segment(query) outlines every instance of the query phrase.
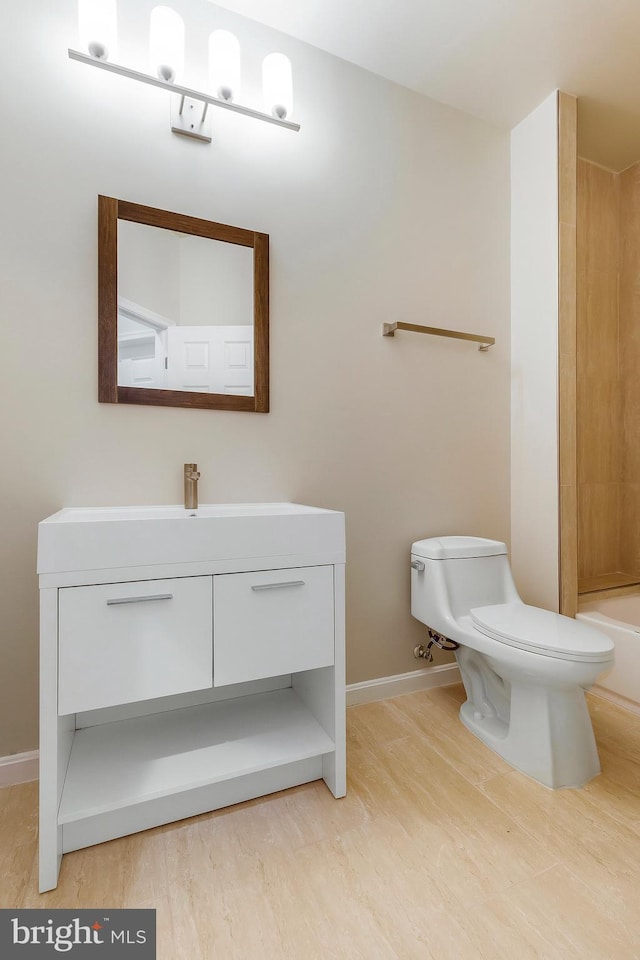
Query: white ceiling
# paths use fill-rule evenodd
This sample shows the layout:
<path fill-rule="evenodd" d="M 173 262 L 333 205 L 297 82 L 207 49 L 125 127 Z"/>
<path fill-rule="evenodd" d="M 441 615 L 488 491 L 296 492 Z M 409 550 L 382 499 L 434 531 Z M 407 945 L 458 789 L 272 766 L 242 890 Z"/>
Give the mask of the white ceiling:
<path fill-rule="evenodd" d="M 617 171 L 640 159 L 640 0 L 213 0 L 219 5 L 268 25 L 423 94 L 500 125 L 512 127 L 557 87 L 580 98 L 580 154 Z"/>

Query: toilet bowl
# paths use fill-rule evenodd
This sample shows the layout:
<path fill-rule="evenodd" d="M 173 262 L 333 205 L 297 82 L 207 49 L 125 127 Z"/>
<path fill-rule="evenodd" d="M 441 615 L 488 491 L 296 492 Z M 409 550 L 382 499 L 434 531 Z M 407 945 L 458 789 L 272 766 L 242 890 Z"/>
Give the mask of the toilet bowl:
<path fill-rule="evenodd" d="M 573 619 L 523 603 L 515 587 L 504 542 L 472 537 L 447 536 L 416 541 L 411 548 L 411 613 L 438 635 L 459 644 L 456 655 L 467 697 L 459 712 L 462 721 L 471 732 L 518 770 L 551 788 L 582 786 L 601 771 L 597 749 L 584 693 L 614 662 L 614 645 L 607 636 Z"/>

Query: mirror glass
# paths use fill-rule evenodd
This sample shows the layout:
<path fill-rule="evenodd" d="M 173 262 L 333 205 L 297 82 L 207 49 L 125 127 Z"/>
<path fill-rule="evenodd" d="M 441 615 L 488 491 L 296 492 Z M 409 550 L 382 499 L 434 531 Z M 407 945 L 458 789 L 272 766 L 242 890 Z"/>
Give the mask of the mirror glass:
<path fill-rule="evenodd" d="M 123 220 L 118 220 L 118 367 L 117 386 L 250 396 L 254 395 L 253 354 L 253 248 Z"/>
<path fill-rule="evenodd" d="M 214 409 L 265 413 L 269 411 L 269 234 L 99 195 L 98 202 L 98 396 L 99 402 Z"/>

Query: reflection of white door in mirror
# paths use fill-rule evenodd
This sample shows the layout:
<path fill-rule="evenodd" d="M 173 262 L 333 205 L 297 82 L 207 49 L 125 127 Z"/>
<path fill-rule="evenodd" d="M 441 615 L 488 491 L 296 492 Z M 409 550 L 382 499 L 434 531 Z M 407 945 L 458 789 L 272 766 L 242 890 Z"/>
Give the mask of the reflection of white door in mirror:
<path fill-rule="evenodd" d="M 136 344 L 135 350 L 130 349 L 131 345 L 120 343 L 118 366 L 118 384 L 122 386 L 141 387 L 162 389 L 166 388 L 166 372 L 158 349 L 159 345 L 157 335 L 153 335 L 145 344 Z"/>
<path fill-rule="evenodd" d="M 166 368 L 166 333 L 171 321 L 125 298 L 118 299 L 118 385 L 125 386 L 165 389 L 167 385 Z"/>
<path fill-rule="evenodd" d="M 229 394 L 248 396 L 253 395 L 253 326 L 244 324 L 207 326 L 194 325 L 178 326 L 170 320 L 125 298 L 118 299 L 118 386 Z"/>
<path fill-rule="evenodd" d="M 168 389 L 253 396 L 253 327 L 248 325 L 218 325 L 214 326 L 172 326 L 168 328 L 167 385 Z"/>

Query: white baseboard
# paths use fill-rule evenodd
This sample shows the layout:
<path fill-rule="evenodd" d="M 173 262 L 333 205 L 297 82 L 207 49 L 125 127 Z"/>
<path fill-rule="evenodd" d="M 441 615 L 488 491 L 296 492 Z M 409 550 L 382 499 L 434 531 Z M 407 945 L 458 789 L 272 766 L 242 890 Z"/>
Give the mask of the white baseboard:
<path fill-rule="evenodd" d="M 427 668 L 389 677 L 381 678 L 348 685 L 346 689 L 346 701 L 348 706 L 386 699 L 418 691 L 453 684 L 461 681 L 460 675 L 457 663 L 450 663 Z"/>
<path fill-rule="evenodd" d="M 3 787 L 22 783 L 38 779 L 39 754 L 37 750 L 29 752 L 2 757 L 0 757 L 0 788 Z"/>

